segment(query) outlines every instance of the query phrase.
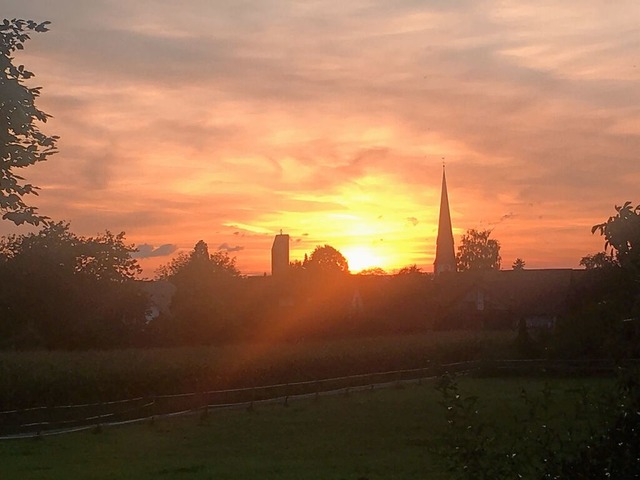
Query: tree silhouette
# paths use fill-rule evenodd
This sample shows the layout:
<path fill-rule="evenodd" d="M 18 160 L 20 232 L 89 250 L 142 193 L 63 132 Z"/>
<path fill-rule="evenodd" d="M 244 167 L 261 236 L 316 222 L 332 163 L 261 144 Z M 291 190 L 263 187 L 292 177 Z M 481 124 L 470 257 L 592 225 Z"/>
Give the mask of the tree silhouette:
<path fill-rule="evenodd" d="M 458 271 L 475 270 L 499 270 L 500 266 L 501 258 L 499 253 L 500 249 L 500 245 L 498 241 L 494 239 L 490 239 L 491 230 L 481 230 L 469 229 L 466 234 L 462 236 L 456 259 L 457 267 Z"/>
<path fill-rule="evenodd" d="M 611 256 L 615 256 L 616 260 L 622 267 L 633 271 L 636 275 L 640 275 L 640 205 L 633 207 L 631 202 L 627 202 L 622 206 L 615 206 L 616 215 L 610 217 L 607 221 L 592 227 L 592 233 L 598 232 L 605 237 L 605 251 L 611 248 Z"/>
<path fill-rule="evenodd" d="M 165 322 L 164 333 L 172 342 L 185 343 L 211 343 L 225 340 L 236 333 L 233 323 L 236 319 L 238 278 L 241 274 L 235 265 L 235 259 L 229 257 L 227 253 L 220 251 L 210 254 L 206 243 L 200 239 L 190 253 L 181 253 L 168 264 L 158 269 L 157 278 L 168 280 L 177 287 L 171 305 L 172 317 L 161 320 Z"/>
<path fill-rule="evenodd" d="M 580 260 L 579 265 L 585 267 L 585 269 L 589 270 L 606 268 L 614 266 L 618 266 L 617 260 L 610 255 L 605 252 L 598 252 L 598 253 L 587 255 Z"/>
<path fill-rule="evenodd" d="M 397 273 L 397 275 L 418 275 L 423 273 L 421 268 L 419 267 L 415 264 L 412 265 L 403 267 Z"/>
<path fill-rule="evenodd" d="M 305 260 L 303 263 L 303 267 L 312 274 L 328 275 L 337 274 L 347 274 L 349 271 L 348 263 L 346 259 L 338 250 L 331 246 L 326 244 L 323 246 L 317 246 Z"/>
<path fill-rule="evenodd" d="M 58 222 L 45 225 L 39 232 L 26 235 L 6 237 L 0 240 L 0 323 L 0 339 L 10 345 L 25 347 L 45 346 L 51 348 L 83 348 L 122 345 L 138 334 L 144 326 L 147 300 L 135 278 L 140 269 L 135 259 L 131 258 L 134 247 L 124 243 L 124 233 L 115 235 L 110 232 L 94 237 L 82 237 L 71 232 L 68 223 Z"/>
<path fill-rule="evenodd" d="M 640 338 L 637 333 L 637 319 L 640 315 L 640 204 L 634 208 L 630 201 L 621 206 L 615 206 L 616 213 L 605 221 L 592 227 L 592 234 L 599 233 L 605 238 L 604 251 L 583 257 L 579 263 L 587 269 L 588 283 L 584 286 L 583 302 L 566 316 L 559 319 L 555 334 L 556 350 L 577 355 L 628 357 L 637 357 L 640 353 Z"/>
<path fill-rule="evenodd" d="M 523 259 L 519 258 L 516 258 L 512 265 L 512 269 L 520 271 L 520 270 L 524 270 L 526 263 Z"/>
<path fill-rule="evenodd" d="M 379 267 L 371 267 L 361 270 L 358 274 L 358 275 L 363 276 L 382 276 L 387 275 L 387 273 L 383 268 Z"/>
<path fill-rule="evenodd" d="M 190 277 L 218 275 L 225 276 L 239 276 L 240 273 L 235 264 L 235 258 L 229 257 L 226 252 L 219 251 L 212 254 L 209 253 L 208 246 L 203 240 L 199 240 L 196 244 L 191 252 L 187 253 L 183 252 L 169 262 L 168 264 L 160 266 L 156 273 L 156 277 L 159 279 L 179 281 L 181 277 Z"/>
<path fill-rule="evenodd" d="M 611 285 L 617 285 L 616 294 L 620 296 L 615 303 L 622 306 L 621 311 L 626 317 L 638 318 L 640 314 L 640 205 L 633 207 L 630 201 L 621 206 L 615 206 L 616 215 L 610 217 L 607 221 L 592 227 L 592 233 L 598 232 L 605 237 L 605 252 L 610 248 L 609 261 L 613 266 L 620 266 L 616 269 L 605 269 L 611 271 L 619 271 L 619 279 L 615 281 L 607 281 Z M 640 353 L 640 338 L 636 335 L 631 335 L 632 341 L 630 348 L 636 354 Z"/>
<path fill-rule="evenodd" d="M 40 87 L 27 87 L 23 82 L 35 75 L 21 65 L 15 66 L 13 55 L 16 50 L 23 50 L 25 41 L 30 38 L 29 32 L 46 32 L 49 22 L 37 23 L 31 20 L 5 19 L 0 26 L 0 107 L 0 146 L 0 210 L 3 214 L 2 218 L 7 219 L 17 224 L 28 223 L 36 225 L 47 218 L 36 214 L 36 208 L 27 205 L 22 197 L 29 194 L 37 194 L 37 187 L 24 182 L 24 178 L 16 174 L 15 171 L 45 160 L 56 151 L 57 136 L 48 136 L 42 133 L 35 122 L 45 122 L 50 116 L 37 108 L 34 101 L 40 94 Z"/>

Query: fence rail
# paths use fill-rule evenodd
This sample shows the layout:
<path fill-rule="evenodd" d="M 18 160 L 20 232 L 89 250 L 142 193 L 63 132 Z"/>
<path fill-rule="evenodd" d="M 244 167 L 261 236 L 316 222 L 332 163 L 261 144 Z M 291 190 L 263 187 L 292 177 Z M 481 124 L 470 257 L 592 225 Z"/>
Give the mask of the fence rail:
<path fill-rule="evenodd" d="M 584 360 L 560 361 L 538 360 L 500 360 L 496 361 L 472 361 L 428 366 L 421 368 L 370 373 L 307 381 L 303 381 L 241 388 L 138 397 L 105 402 L 50 406 L 43 406 L 0 411 L 0 440 L 27 438 L 56 435 L 111 426 L 139 423 L 156 419 L 195 414 L 205 414 L 210 411 L 235 408 L 252 408 L 259 405 L 280 403 L 286 405 L 291 401 L 369 390 L 388 388 L 401 384 L 416 383 L 435 378 L 446 372 L 456 374 L 475 372 L 481 375 L 530 374 L 573 374 L 577 373 L 594 374 L 609 374 L 619 365 L 611 360 Z M 640 360 L 627 361 L 624 365 L 640 365 Z"/>

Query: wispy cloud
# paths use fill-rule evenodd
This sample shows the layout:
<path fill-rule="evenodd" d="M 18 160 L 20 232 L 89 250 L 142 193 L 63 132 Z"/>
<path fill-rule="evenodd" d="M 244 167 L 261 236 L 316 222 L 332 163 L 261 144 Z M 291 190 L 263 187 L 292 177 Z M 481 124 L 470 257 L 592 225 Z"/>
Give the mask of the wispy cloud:
<path fill-rule="evenodd" d="M 167 244 L 161 245 L 157 248 L 152 245 L 148 244 L 137 245 L 137 252 L 133 253 L 131 257 L 138 258 L 144 258 L 161 257 L 168 256 L 172 254 L 178 249 L 177 245 L 171 244 Z"/>
<path fill-rule="evenodd" d="M 244 247 L 239 245 L 235 246 L 231 246 L 227 243 L 226 242 L 219 245 L 217 250 L 219 251 L 232 252 L 238 252 L 244 250 Z"/>

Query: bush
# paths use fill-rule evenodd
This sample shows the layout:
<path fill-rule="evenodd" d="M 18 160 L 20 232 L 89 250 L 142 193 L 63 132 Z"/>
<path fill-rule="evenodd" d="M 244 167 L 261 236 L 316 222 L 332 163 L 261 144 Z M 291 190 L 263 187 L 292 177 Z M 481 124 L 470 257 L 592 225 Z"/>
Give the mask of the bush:
<path fill-rule="evenodd" d="M 568 408 L 554 396 L 551 389 L 544 387 L 541 397 L 530 396 L 524 389 L 521 394 L 521 409 L 514 412 L 514 417 L 506 425 L 482 415 L 481 400 L 476 396 L 463 396 L 455 379 L 448 376 L 442 378 L 439 385 L 448 426 L 445 446 L 437 452 L 442 456 L 446 469 L 457 479 L 485 479 L 508 478 L 535 479 L 582 479 L 605 478 L 622 480 L 640 478 L 639 460 L 640 456 L 640 387 L 638 369 L 621 372 L 614 389 L 605 395 L 585 389 L 575 392 L 573 405 Z M 508 417 L 507 412 L 502 412 L 502 420 Z"/>

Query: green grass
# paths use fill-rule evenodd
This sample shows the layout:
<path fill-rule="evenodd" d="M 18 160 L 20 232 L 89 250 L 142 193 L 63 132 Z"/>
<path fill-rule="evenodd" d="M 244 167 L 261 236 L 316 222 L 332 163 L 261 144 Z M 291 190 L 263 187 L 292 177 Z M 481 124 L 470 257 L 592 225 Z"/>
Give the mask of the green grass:
<path fill-rule="evenodd" d="M 157 420 L 152 424 L 105 428 L 101 433 L 81 432 L 40 439 L 0 441 L 0 478 L 41 479 L 203 479 L 413 479 L 417 478 L 448 479 L 434 450 L 442 446 L 446 424 L 439 394 L 432 384 L 380 391 L 367 391 L 344 396 L 294 402 L 288 407 L 277 405 L 260 407 L 251 412 L 242 410 L 213 412 L 202 423 L 197 416 Z M 608 379 L 561 379 L 494 378 L 490 379 L 464 379 L 459 382 L 462 391 L 480 396 L 483 415 L 508 425 L 512 412 L 520 408 L 520 395 L 523 387 L 538 396 L 546 384 L 553 392 L 560 409 L 569 409 L 576 399 L 574 392 L 585 386 L 603 391 L 613 383 Z"/>

